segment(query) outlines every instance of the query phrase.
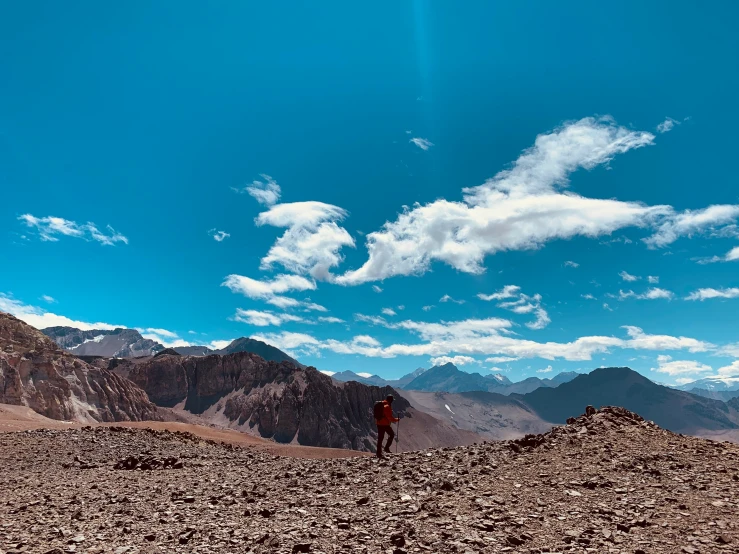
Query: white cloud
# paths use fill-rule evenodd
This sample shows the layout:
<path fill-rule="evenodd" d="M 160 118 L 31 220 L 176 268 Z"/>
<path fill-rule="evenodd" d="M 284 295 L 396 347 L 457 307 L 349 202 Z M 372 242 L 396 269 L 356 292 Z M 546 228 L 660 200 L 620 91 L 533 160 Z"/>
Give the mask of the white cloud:
<path fill-rule="evenodd" d="M 595 300 L 596 298 L 596 297 L 589 293 L 585 293 L 587 294 L 581 294 L 580 296 L 584 299 L 591 300 Z"/>
<path fill-rule="evenodd" d="M 674 293 L 670 291 L 656 287 L 652 287 L 642 294 L 637 296 L 637 298 L 642 299 L 671 299 L 674 297 Z"/>
<path fill-rule="evenodd" d="M 619 290 L 618 299 L 622 301 L 626 299 L 631 298 L 646 300 L 665 299 L 671 300 L 674 296 L 674 292 L 656 287 L 652 287 L 643 293 L 638 294 L 631 290 L 624 292 L 623 290 Z M 616 296 L 608 294 L 612 297 Z"/>
<path fill-rule="evenodd" d="M 168 338 L 178 338 L 178 334 L 174 332 L 165 329 L 159 328 L 148 328 L 144 332 L 152 333 Z"/>
<path fill-rule="evenodd" d="M 220 231 L 215 228 L 208 230 L 208 233 L 212 238 L 218 242 L 221 242 L 232 235 L 224 231 Z"/>
<path fill-rule="evenodd" d="M 569 261 L 565 261 L 564 264 L 565 267 L 578 268 L 580 264 L 576 262 L 567 260 Z"/>
<path fill-rule="evenodd" d="M 168 336 L 164 336 L 154 333 L 148 332 L 150 333 L 142 333 L 141 336 L 145 339 L 151 340 L 159 343 L 168 348 L 185 347 L 194 345 L 192 343 L 184 340 L 175 335 L 174 338 Z"/>
<path fill-rule="evenodd" d="M 303 307 L 320 311 L 327 311 L 324 307 L 314 304 L 300 301 L 280 294 L 291 291 L 316 290 L 315 282 L 299 275 L 293 275 L 283 274 L 275 276 L 272 280 L 256 280 L 242 275 L 231 274 L 226 277 L 222 285 L 228 287 L 232 292 L 242 294 L 250 299 L 261 300 L 281 308 Z"/>
<path fill-rule="evenodd" d="M 508 336 L 512 322 L 495 318 L 482 320 L 476 319 L 447 322 L 421 322 L 408 320 L 390 323 L 381 317 L 356 314 L 356 320 L 391 329 L 402 329 L 418 336 L 423 342 L 413 344 L 399 343 L 386 346 L 378 345 L 371 347 L 351 341 L 319 340 L 304 334 L 306 343 L 298 346 L 309 346 L 314 351 L 327 350 L 343 354 L 358 354 L 370 357 L 393 358 L 399 356 L 430 356 L 469 355 L 504 356 L 514 358 L 541 358 L 552 360 L 560 358 L 572 361 L 591 360 L 594 354 L 608 353 L 612 348 L 647 350 L 686 350 L 690 352 L 703 352 L 716 349 L 713 344 L 688 337 L 675 337 L 667 335 L 648 335 L 639 327 L 625 326 L 628 338 L 624 339 L 612 336 L 586 336 L 567 343 L 548 342 L 544 343 Z M 287 340 L 294 340 L 295 334 L 270 334 L 264 340 L 280 348 L 292 346 Z"/>
<path fill-rule="evenodd" d="M 53 304 L 51 303 L 57 303 L 57 300 L 52 297 L 48 295 L 43 295 L 39 298 L 42 300 L 47 303 Z"/>
<path fill-rule="evenodd" d="M 545 368 L 544 368 L 536 370 L 536 373 L 549 373 L 553 371 L 553 369 L 551 365 L 549 365 Z"/>
<path fill-rule="evenodd" d="M 210 342 L 208 346 L 212 349 L 215 350 L 220 350 L 226 347 L 232 343 L 234 339 L 230 339 L 226 340 L 214 340 Z"/>
<path fill-rule="evenodd" d="M 377 293 L 381 293 L 383 290 L 382 288 L 377 285 L 372 285 L 372 290 Z"/>
<path fill-rule="evenodd" d="M 235 192 L 248 194 L 255 198 L 259 203 L 267 206 L 271 206 L 275 204 L 279 201 L 281 194 L 281 188 L 271 176 L 262 173 L 261 176 L 264 181 L 255 180 L 250 184 L 240 189 L 231 187 Z"/>
<path fill-rule="evenodd" d="M 427 312 L 434 308 L 436 306 L 432 305 L 426 305 L 422 307 L 423 312 L 424 311 Z"/>
<path fill-rule="evenodd" d="M 709 288 L 701 288 L 689 294 L 685 299 L 693 301 L 696 300 L 704 301 L 704 300 L 717 298 L 730 299 L 739 297 L 739 288 L 723 288 L 719 289 Z"/>
<path fill-rule="evenodd" d="M 526 323 L 526 326 L 533 330 L 537 330 L 545 328 L 551 321 L 545 309 L 541 307 L 541 295 L 537 294 L 530 296 L 520 292 L 521 288 L 515 285 L 506 285 L 501 290 L 491 294 L 477 294 L 478 298 L 486 301 L 510 299 L 515 298 L 517 299 L 498 303 L 498 307 L 511 311 L 518 314 L 525 314 L 534 313 L 536 317 L 534 321 Z"/>
<path fill-rule="evenodd" d="M 128 244 L 128 239 L 124 236 L 113 229 L 110 225 L 106 226 L 107 234 L 99 230 L 95 224 L 90 222 L 83 224 L 53 216 L 43 217 L 39 218 L 29 214 L 23 214 L 18 219 L 24 222 L 28 227 L 36 230 L 43 241 L 59 241 L 59 235 L 81 238 L 88 241 L 93 240 L 109 246 L 114 245 L 119 242 Z"/>
<path fill-rule="evenodd" d="M 276 313 L 269 311 L 245 310 L 238 308 L 233 319 L 236 321 L 256 326 L 279 326 L 283 323 L 288 322 L 307 322 L 304 318 L 295 315 L 283 313 Z"/>
<path fill-rule="evenodd" d="M 405 309 L 405 305 L 399 305 L 395 308 L 397 308 L 397 310 L 401 311 Z"/>
<path fill-rule="evenodd" d="M 490 294 L 486 295 L 481 293 L 477 295 L 479 299 L 486 301 L 499 300 L 517 297 L 520 293 L 520 287 L 515 285 L 506 285 L 500 291 Z"/>
<path fill-rule="evenodd" d="M 0 310 L 9 313 L 28 324 L 38 329 L 42 329 L 55 326 L 62 326 L 73 327 L 82 330 L 88 330 L 97 329 L 110 330 L 125 326 L 119 325 L 112 325 L 107 323 L 99 322 L 92 323 L 71 319 L 65 316 L 49 312 L 39 307 L 25 304 L 5 294 L 0 293 Z"/>
<path fill-rule="evenodd" d="M 396 314 L 396 312 L 390 308 L 384 308 L 380 311 L 385 315 L 391 316 L 395 316 Z"/>
<path fill-rule="evenodd" d="M 626 272 L 627 271 L 622 271 L 618 274 L 622 279 L 623 280 L 629 282 L 634 282 L 640 279 L 641 279 L 641 277 L 632 275 Z"/>
<path fill-rule="evenodd" d="M 496 357 L 490 357 L 485 359 L 485 363 L 491 363 L 495 364 L 502 363 L 507 363 L 519 360 L 519 357 L 498 356 Z"/>
<path fill-rule="evenodd" d="M 287 228 L 283 235 L 279 237 L 261 262 L 260 269 L 271 269 L 276 263 L 291 272 L 301 274 L 308 273 L 314 278 L 324 280 L 333 280 L 330 269 L 340 264 L 344 257 L 340 255 L 341 248 L 345 246 L 355 247 L 354 240 L 347 231 L 336 223 L 346 218 L 347 212 L 337 206 L 320 202 L 311 201 L 274 205 L 267 211 L 259 214 L 256 220 L 257 225 L 268 225 Z"/>
<path fill-rule="evenodd" d="M 322 373 L 329 376 L 332 376 L 336 374 L 337 373 L 333 371 L 323 370 L 318 370 Z"/>
<path fill-rule="evenodd" d="M 603 309 L 612 312 L 613 310 L 609 305 L 608 303 L 603 303 Z"/>
<path fill-rule="evenodd" d="M 336 317 L 330 316 L 322 316 L 317 318 L 318 322 L 329 323 L 343 323 L 346 322 L 342 319 Z"/>
<path fill-rule="evenodd" d="M 429 150 L 435 144 L 424 138 L 416 137 L 409 140 L 409 142 L 414 144 L 420 148 L 425 151 Z"/>
<path fill-rule="evenodd" d="M 702 265 L 721 262 L 726 262 L 735 261 L 739 260 L 739 247 L 734 247 L 724 256 L 719 256 L 715 255 L 711 257 L 692 258 L 697 262 Z"/>
<path fill-rule="evenodd" d="M 658 284 L 659 282 L 659 277 L 657 276 L 648 276 L 647 279 L 649 284 Z"/>
<path fill-rule="evenodd" d="M 691 360 L 673 360 L 669 355 L 661 355 L 657 357 L 658 364 L 658 368 L 651 368 L 651 370 L 660 373 L 664 373 L 672 376 L 711 372 L 713 367 Z"/>
<path fill-rule="evenodd" d="M 718 371 L 719 376 L 728 377 L 739 376 L 739 360 L 734 360 L 730 365 L 719 368 Z"/>
<path fill-rule="evenodd" d="M 715 232 L 722 226 L 730 224 L 739 217 L 739 205 L 714 205 L 703 209 L 695 210 L 687 210 L 681 213 L 673 214 L 665 219 L 658 227 L 657 232 L 644 240 L 648 247 L 655 248 L 667 246 L 683 236 L 691 237 L 696 234 L 708 232 Z"/>
<path fill-rule="evenodd" d="M 617 154 L 652 144 L 655 136 L 645 132 L 637 132 L 618 126 L 610 119 L 586 118 L 537 137 L 534 146 L 524 151 L 511 168 L 500 172 L 480 186 L 463 190 L 465 200 L 454 202 L 442 199 L 424 205 L 418 204 L 404 210 L 394 222 L 386 222 L 382 229 L 367 235 L 368 260 L 359 269 L 347 272 L 336 279 L 339 284 L 353 285 L 399 275 L 421 274 L 428 270 L 432 261 L 442 261 L 463 272 L 478 274 L 484 272 L 483 261 L 487 255 L 502 251 L 538 248 L 550 240 L 570 238 L 576 236 L 599 237 L 626 226 L 647 226 L 673 213 L 669 206 L 648 207 L 634 202 L 587 198 L 564 190 L 570 174 L 580 168 L 590 169 L 607 163 Z"/>
<path fill-rule="evenodd" d="M 664 121 L 657 126 L 657 131 L 660 133 L 664 133 L 668 132 L 673 129 L 675 125 L 680 125 L 680 122 L 672 118 L 668 117 Z"/>
<path fill-rule="evenodd" d="M 667 335 L 651 335 L 645 334 L 641 328 L 633 326 L 622 326 L 627 332 L 630 339 L 624 343 L 627 348 L 653 350 L 675 350 L 686 349 L 691 353 L 708 351 L 714 348 L 714 344 L 687 337 L 675 337 Z"/>
<path fill-rule="evenodd" d="M 476 363 L 481 363 L 477 360 L 469 356 L 455 356 L 451 357 L 447 356 L 441 356 L 439 357 L 431 358 L 430 362 L 433 367 L 438 366 L 444 365 L 450 363 L 456 366 L 460 366 L 465 365 Z"/>
<path fill-rule="evenodd" d="M 463 304 L 467 301 L 463 300 L 457 300 L 447 294 L 444 294 L 439 300 L 439 302 L 444 303 L 450 302 L 458 304 Z"/>

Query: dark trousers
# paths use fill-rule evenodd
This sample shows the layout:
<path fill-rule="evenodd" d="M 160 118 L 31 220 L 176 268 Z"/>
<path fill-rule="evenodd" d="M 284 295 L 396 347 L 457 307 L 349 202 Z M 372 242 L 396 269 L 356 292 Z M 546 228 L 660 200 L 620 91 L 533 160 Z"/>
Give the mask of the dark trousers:
<path fill-rule="evenodd" d="M 377 425 L 378 432 L 377 455 L 380 456 L 382 455 L 382 445 L 385 434 L 388 437 L 385 449 L 389 451 L 391 445 L 394 439 L 395 435 L 394 431 L 390 425 Z"/>

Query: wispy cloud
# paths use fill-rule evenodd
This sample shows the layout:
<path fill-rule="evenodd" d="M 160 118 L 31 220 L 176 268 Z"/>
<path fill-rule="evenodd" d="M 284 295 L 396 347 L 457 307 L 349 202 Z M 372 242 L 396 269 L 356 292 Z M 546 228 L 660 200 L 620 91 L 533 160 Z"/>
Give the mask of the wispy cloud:
<path fill-rule="evenodd" d="M 587 294 L 580 294 L 581 298 L 589 300 L 595 300 L 596 298 L 596 297 L 589 293 L 585 293 Z"/>
<path fill-rule="evenodd" d="M 637 294 L 632 290 L 627 291 L 619 290 L 619 295 L 617 296 L 608 294 L 608 296 L 617 298 L 622 301 L 631 298 L 643 300 L 648 300 L 665 299 L 670 300 L 675 297 L 673 292 L 661 288 L 653 287 L 642 293 Z"/>
<path fill-rule="evenodd" d="M 578 268 L 580 264 L 576 262 L 567 260 L 569 261 L 565 261 L 564 264 L 565 267 Z"/>
<path fill-rule="evenodd" d="M 43 295 L 39 298 L 42 300 L 47 303 L 48 303 L 52 304 L 57 302 L 57 300 L 52 297 L 48 295 Z"/>
<path fill-rule="evenodd" d="M 111 246 L 120 242 L 128 245 L 128 239 L 113 229 L 110 225 L 106 226 L 106 232 L 101 232 L 94 223 L 79 224 L 73 221 L 54 216 L 42 217 L 37 217 L 30 214 L 23 214 L 18 218 L 28 227 L 36 231 L 41 240 L 55 242 L 59 240 L 59 236 L 65 236 L 79 238 L 88 241 L 96 241 L 104 245 Z"/>
<path fill-rule="evenodd" d="M 390 316 L 394 316 L 397 314 L 396 313 L 393 309 L 389 308 L 384 308 L 380 311 L 385 315 Z"/>
<path fill-rule="evenodd" d="M 666 219 L 659 225 L 656 233 L 643 240 L 649 248 L 658 248 L 670 245 L 681 237 L 691 237 L 698 234 L 717 232 L 723 226 L 733 223 L 739 216 L 739 205 L 713 205 L 704 209 L 694 210 L 687 210 L 681 213 L 676 213 Z"/>
<path fill-rule="evenodd" d="M 739 288 L 733 287 L 735 288 L 723 288 L 719 289 L 711 288 L 701 288 L 689 294 L 685 299 L 692 301 L 698 300 L 703 301 L 709 299 L 731 299 L 739 297 Z"/>
<path fill-rule="evenodd" d="M 547 367 L 540 369 L 536 370 L 536 373 L 550 373 L 554 370 L 553 369 L 551 365 L 548 365 Z"/>
<path fill-rule="evenodd" d="M 249 324 L 255 326 L 279 326 L 284 323 L 289 322 L 307 322 L 304 318 L 296 315 L 284 313 L 275 313 L 271 311 L 264 311 L 237 309 L 233 319 L 238 322 Z"/>
<path fill-rule="evenodd" d="M 664 133 L 668 132 L 673 129 L 676 125 L 680 125 L 681 122 L 669 117 L 667 117 L 664 121 L 657 126 L 657 131 L 660 133 Z"/>
<path fill-rule="evenodd" d="M 510 168 L 502 171 L 479 186 L 463 189 L 463 201 L 438 200 L 404 209 L 395 222 L 387 222 L 380 230 L 366 235 L 369 258 L 362 267 L 337 277 L 337 282 L 350 285 L 379 280 L 396 275 L 420 274 L 428 270 L 433 261 L 442 261 L 460 271 L 477 274 L 484 272 L 483 258 L 496 252 L 537 248 L 554 239 L 565 239 L 580 235 L 595 237 L 606 235 L 626 226 L 647 226 L 672 213 L 670 206 L 649 207 L 635 202 L 588 198 L 564 190 L 570 174 L 580 168 L 590 169 L 608 163 L 615 155 L 653 144 L 654 135 L 617 126 L 610 118 L 588 118 L 569 123 L 549 133 L 538 136 L 533 147 L 526 149 Z"/>
<path fill-rule="evenodd" d="M 477 294 L 478 298 L 485 301 L 500 300 L 506 300 L 497 304 L 498 307 L 511 311 L 518 314 L 528 314 L 532 313 L 537 317 L 534 321 L 526 323 L 526 326 L 533 330 L 537 330 L 545 328 L 551 321 L 546 310 L 541 305 L 541 294 L 536 294 L 530 296 L 520 292 L 520 287 L 515 285 L 506 285 L 501 290 L 491 294 Z"/>
<path fill-rule="evenodd" d="M 415 138 L 411 138 L 409 142 L 414 144 L 420 148 L 425 151 L 429 150 L 434 144 L 427 139 L 418 137 L 413 137 Z"/>
<path fill-rule="evenodd" d="M 671 356 L 667 355 L 659 355 L 657 359 L 659 366 L 650 370 L 660 373 L 664 373 L 672 376 L 710 372 L 712 371 L 712 367 L 708 365 L 692 360 L 672 360 Z"/>
<path fill-rule="evenodd" d="M 739 261 L 739 247 L 733 247 L 727 254 L 723 256 L 717 256 L 715 255 L 711 257 L 693 258 L 696 262 L 702 265 L 713 263 L 724 262 Z"/>
<path fill-rule="evenodd" d="M 647 279 L 649 284 L 658 284 L 659 282 L 659 277 L 657 276 L 648 276 Z"/>
<path fill-rule="evenodd" d="M 232 235 L 224 231 L 220 231 L 215 228 L 208 230 L 208 234 L 216 241 L 221 242 Z"/>
<path fill-rule="evenodd" d="M 439 300 L 439 302 L 444 303 L 450 302 L 458 304 L 463 304 L 467 301 L 459 299 L 455 299 L 449 295 L 445 293 Z"/>
<path fill-rule="evenodd" d="M 228 288 L 234 293 L 238 293 L 255 300 L 260 300 L 283 309 L 290 308 L 303 308 L 307 310 L 327 311 L 325 307 L 308 301 L 301 301 L 284 295 L 283 293 L 294 291 L 316 290 L 316 282 L 301 276 L 284 274 L 275 276 L 272 280 L 257 280 L 244 276 L 233 274 L 226 277 L 222 285 Z"/>
<path fill-rule="evenodd" d="M 330 316 L 321 316 L 316 319 L 320 322 L 327 323 L 344 323 L 346 322 L 342 319 L 336 317 Z"/>
<path fill-rule="evenodd" d="M 124 326 L 100 322 L 88 322 L 72 319 L 65 316 L 49 312 L 42 308 L 24 303 L 7 294 L 0 293 L 0 310 L 11 314 L 30 325 L 38 329 L 42 329 L 55 326 L 64 326 L 77 328 L 82 330 L 101 329 L 110 330 Z"/>
<path fill-rule="evenodd" d="M 480 362 L 473 357 L 467 356 L 457 355 L 459 356 L 451 356 L 453 357 L 445 356 L 435 357 L 430 359 L 430 363 L 433 367 L 444 365 L 450 363 L 456 366 L 460 366 L 472 364 L 474 363 L 479 364 Z"/>
<path fill-rule="evenodd" d="M 637 281 L 641 279 L 641 277 L 629 274 L 629 273 L 625 271 L 621 271 L 619 274 L 623 281 L 629 282 L 633 282 Z"/>
<path fill-rule="evenodd" d="M 372 285 L 372 290 L 376 293 L 380 293 L 384 290 L 382 288 L 377 285 Z"/>
<path fill-rule="evenodd" d="M 268 206 L 272 206 L 278 202 L 281 196 L 281 188 L 271 176 L 264 174 L 260 174 L 263 181 L 255 180 L 249 184 L 241 188 L 232 187 L 232 190 L 241 194 L 245 193 L 250 195 L 254 198 L 261 204 Z"/>
<path fill-rule="evenodd" d="M 518 358 L 541 358 L 552 360 L 560 358 L 573 361 L 591 360 L 593 355 L 606 353 L 615 348 L 658 351 L 685 350 L 692 352 L 706 352 L 717 348 L 713 344 L 689 337 L 664 335 L 651 335 L 634 326 L 625 326 L 627 338 L 608 336 L 584 336 L 567 343 L 547 342 L 543 343 L 500 334 L 510 326 L 510 322 L 493 318 L 485 320 L 464 320 L 449 322 L 427 322 L 407 321 L 390 323 L 377 316 L 365 316 L 358 321 L 367 320 L 391 329 L 404 329 L 418 336 L 422 342 L 412 344 L 400 343 L 384 346 L 376 339 L 371 346 L 367 341 L 324 339 L 318 339 L 308 334 L 283 332 L 260 335 L 253 337 L 283 349 L 301 348 L 311 352 L 318 353 L 324 350 L 342 354 L 355 354 L 368 357 L 391 358 L 399 356 L 469 356 L 482 355 Z"/>

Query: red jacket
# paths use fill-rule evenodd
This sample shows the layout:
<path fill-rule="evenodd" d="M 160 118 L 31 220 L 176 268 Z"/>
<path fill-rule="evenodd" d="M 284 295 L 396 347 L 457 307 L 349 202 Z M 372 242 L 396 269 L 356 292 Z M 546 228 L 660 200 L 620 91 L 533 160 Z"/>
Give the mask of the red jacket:
<path fill-rule="evenodd" d="M 384 407 L 384 417 L 381 419 L 376 421 L 377 426 L 388 426 L 392 423 L 398 422 L 400 419 L 393 417 L 392 406 L 386 400 L 383 401 Z"/>

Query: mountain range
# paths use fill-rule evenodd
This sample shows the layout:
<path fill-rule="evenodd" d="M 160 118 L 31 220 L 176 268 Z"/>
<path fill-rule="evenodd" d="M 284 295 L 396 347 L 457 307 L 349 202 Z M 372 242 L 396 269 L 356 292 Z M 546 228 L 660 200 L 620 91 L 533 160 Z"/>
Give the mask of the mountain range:
<path fill-rule="evenodd" d="M 701 396 L 726 401 L 739 397 L 739 377 L 709 377 L 701 379 L 676 387 L 675 388 Z"/>
<path fill-rule="evenodd" d="M 403 449 L 471 444 L 482 439 L 504 439 L 542 432 L 582 411 L 584 406 L 616 405 L 625 407 L 674 432 L 739 440 L 739 397 L 726 402 L 659 385 L 628 368 L 599 368 L 588 374 L 563 373 L 551 379 L 536 379 L 513 383 L 504 378 L 462 372 L 451 363 L 415 371 L 393 382 L 403 384 L 403 389 L 375 376 L 358 376 L 364 380 L 376 380 L 372 386 L 357 380 L 341 381 L 302 365 L 276 348 L 252 339 L 238 339 L 223 350 L 228 353 L 204 352 L 205 356 L 183 354 L 174 349 L 158 349 L 154 355 L 135 357 L 86 356 L 92 364 L 63 349 L 49 337 L 8 314 L 0 313 L 0 403 L 26 406 L 49 418 L 82 422 L 179 419 L 205 425 L 232 429 L 284 443 L 372 450 L 375 438 L 372 404 L 391 392 L 397 399 L 393 409 L 402 416 L 404 435 Z M 56 329 L 44 331 L 69 348 L 92 344 L 104 344 L 105 338 L 95 341 L 96 336 L 112 337 L 110 350 L 121 353 L 120 343 L 130 340 L 128 351 L 143 352 L 130 344 L 144 345 L 131 330 L 115 330 L 103 335 Z M 356 375 L 345 371 L 340 377 Z"/>
<path fill-rule="evenodd" d="M 143 338 L 137 329 L 119 328 L 112 330 L 82 330 L 72 327 L 49 327 L 41 331 L 60 347 L 78 356 L 96 356 L 108 358 L 128 358 L 149 357 L 165 350 L 165 346 L 155 341 Z M 224 355 L 240 352 L 253 352 L 268 361 L 288 361 L 299 367 L 306 367 L 275 347 L 257 340 L 242 337 L 233 341 L 223 349 L 215 350 L 205 346 L 192 346 L 174 347 L 175 351 L 184 356 L 205 356 L 213 354 Z"/>
<path fill-rule="evenodd" d="M 420 368 L 396 380 L 386 380 L 376 375 L 359 374 L 349 371 L 340 372 L 332 375 L 334 379 L 342 381 L 354 381 L 381 386 L 388 385 L 408 391 L 413 390 L 429 392 L 447 392 L 456 393 L 476 391 L 484 391 L 493 392 L 505 395 L 516 393 L 524 394 L 540 387 L 554 387 L 571 380 L 579 375 L 575 372 L 562 372 L 550 379 L 546 378 L 531 377 L 518 382 L 512 382 L 502 374 L 489 374 L 484 376 L 478 373 L 470 373 L 459 370 L 453 363 L 447 363 L 427 369 Z"/>

